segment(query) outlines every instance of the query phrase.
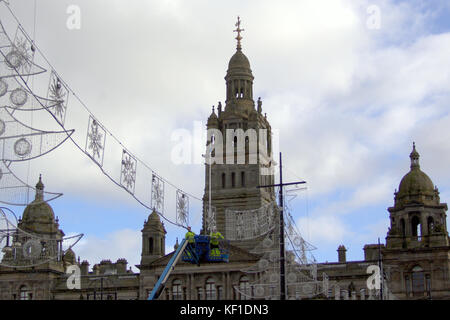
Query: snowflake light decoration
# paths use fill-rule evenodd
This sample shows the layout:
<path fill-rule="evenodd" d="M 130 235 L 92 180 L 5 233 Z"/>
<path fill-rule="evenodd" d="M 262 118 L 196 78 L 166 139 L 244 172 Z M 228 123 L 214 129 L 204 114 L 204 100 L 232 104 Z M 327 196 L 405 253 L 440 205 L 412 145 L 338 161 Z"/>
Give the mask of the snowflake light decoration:
<path fill-rule="evenodd" d="M 176 196 L 177 200 L 176 206 L 177 218 L 177 223 L 179 223 L 183 225 L 188 225 L 189 223 L 189 216 L 188 218 L 189 212 L 189 199 L 187 195 L 180 190 L 177 190 Z"/>
<path fill-rule="evenodd" d="M 164 181 L 156 175 L 152 173 L 152 182 L 151 197 L 151 201 L 153 209 L 157 212 L 161 214 L 165 213 L 164 212 Z"/>
<path fill-rule="evenodd" d="M 120 184 L 128 191 L 133 194 L 134 194 L 135 185 L 136 177 L 137 164 L 137 160 L 125 150 L 123 150 L 122 161 L 121 171 Z"/>
<path fill-rule="evenodd" d="M 102 166 L 103 164 L 104 150 L 105 146 L 106 132 L 104 128 L 90 115 L 88 126 L 88 132 L 87 134 L 85 150 L 88 154 L 98 165 Z"/>
<path fill-rule="evenodd" d="M 236 215 L 236 238 L 239 239 L 243 239 L 245 230 L 243 213 L 241 212 Z"/>
<path fill-rule="evenodd" d="M 50 82 L 48 90 L 47 107 L 61 125 L 64 125 L 65 118 L 69 93 L 67 88 L 61 81 L 57 75 L 53 70 L 50 77 Z"/>
<path fill-rule="evenodd" d="M 216 229 L 216 208 L 213 206 L 209 207 L 209 205 L 206 205 L 205 212 L 206 210 L 206 228 L 208 233 L 212 232 L 213 229 Z"/>

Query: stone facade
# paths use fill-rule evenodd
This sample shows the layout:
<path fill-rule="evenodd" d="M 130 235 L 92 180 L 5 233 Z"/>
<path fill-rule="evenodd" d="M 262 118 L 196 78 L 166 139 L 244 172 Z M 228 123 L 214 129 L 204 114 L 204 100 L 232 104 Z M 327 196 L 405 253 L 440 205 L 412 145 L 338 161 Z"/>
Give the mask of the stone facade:
<path fill-rule="evenodd" d="M 224 111 L 220 102 L 216 114 L 214 108 L 207 122 L 207 150 L 212 152 L 212 165 L 205 164 L 205 188 L 203 200 L 204 205 L 203 218 L 203 232 L 208 233 L 206 220 L 210 196 L 209 192 L 211 188 L 211 204 L 216 210 L 216 220 L 217 230 L 227 237 L 225 225 L 226 209 L 245 210 L 258 208 L 275 201 L 274 188 L 257 188 L 257 186 L 269 185 L 274 183 L 274 176 L 267 171 L 267 166 L 271 164 L 272 146 L 272 134 L 271 127 L 266 117 L 262 112 L 262 102 L 259 98 L 257 108 L 253 99 L 253 76 L 249 61 L 239 44 L 236 52 L 230 59 L 225 79 L 226 83 L 226 99 Z M 239 241 L 233 245 L 252 250 L 258 243 L 254 241 Z M 211 172 L 211 187 L 210 184 L 210 170 Z"/>
<path fill-rule="evenodd" d="M 368 281 L 371 275 L 368 271 L 371 267 L 381 267 L 387 277 L 381 287 L 384 299 L 450 299 L 450 249 L 446 221 L 447 204 L 440 202 L 438 190 L 427 175 L 420 170 L 419 155 L 414 145 L 411 155 L 411 171 L 400 181 L 399 190 L 395 192 L 394 206 L 388 208 L 390 223 L 385 244 L 369 244 L 364 247 L 364 261 L 346 261 L 346 249 L 342 244 L 338 249 L 338 262 L 317 264 L 317 280 L 322 281 L 325 274 L 329 277 L 329 290 L 313 299 L 337 299 L 350 300 L 375 299 L 379 297 L 379 291 L 368 289 Z M 14 266 L 10 267 L 0 266 L 0 299 L 54 299 L 59 300 L 82 299 L 146 299 L 174 253 L 165 254 L 165 241 L 166 231 L 157 213 L 153 211 L 144 223 L 142 231 L 142 251 L 138 274 L 128 269 L 126 260 L 120 259 L 114 263 L 105 259 L 89 271 L 89 263 L 77 261 L 72 250 L 63 253 L 60 242 L 64 235 L 51 208 L 43 199 L 43 186 L 41 178 L 36 187 L 36 198 L 25 210 L 18 227 L 37 236 L 44 236 L 53 241 L 46 247 L 56 258 L 30 267 Z M 257 188 L 257 186 L 273 184 L 273 175 L 261 175 L 271 153 L 271 127 L 266 117 L 262 113 L 262 103 L 259 98 L 256 108 L 253 98 L 253 76 L 248 59 L 242 52 L 239 35 L 238 49 L 230 60 L 226 77 L 226 95 L 225 110 L 219 102 L 216 114 L 214 109 L 208 120 L 207 129 L 216 129 L 214 134 L 208 136 L 207 147 L 216 142 L 211 137 L 225 136 L 223 149 L 213 149 L 212 156 L 227 156 L 226 142 L 232 139 L 231 163 L 206 165 L 203 222 L 203 233 L 207 232 L 207 211 L 210 195 L 212 204 L 216 209 L 216 226 L 226 237 L 225 218 L 226 209 L 255 209 L 275 201 L 274 188 Z M 261 244 L 264 238 L 260 237 L 249 241 L 233 241 L 230 246 L 230 259 L 228 263 L 203 263 L 199 266 L 180 261 L 172 273 L 160 298 L 164 300 L 185 299 L 197 300 L 220 299 L 247 299 L 250 295 L 240 294 L 248 291 L 250 283 L 262 278 L 259 272 L 244 272 L 259 263 L 262 255 Z M 227 136 L 227 130 L 267 129 L 267 154 L 261 154 L 250 147 L 245 136 L 236 137 L 243 140 L 243 162 L 238 161 L 239 145 L 234 135 Z M 27 239 L 16 238 L 3 256 L 4 262 L 18 259 L 22 245 Z M 67 284 L 70 279 L 67 269 L 75 264 L 80 270 L 80 288 L 69 289 Z M 293 299 L 298 298 L 297 292 L 288 285 L 286 298 Z M 256 159 L 256 163 L 251 163 L 252 154 Z M 209 184 L 211 169 L 211 187 Z"/>

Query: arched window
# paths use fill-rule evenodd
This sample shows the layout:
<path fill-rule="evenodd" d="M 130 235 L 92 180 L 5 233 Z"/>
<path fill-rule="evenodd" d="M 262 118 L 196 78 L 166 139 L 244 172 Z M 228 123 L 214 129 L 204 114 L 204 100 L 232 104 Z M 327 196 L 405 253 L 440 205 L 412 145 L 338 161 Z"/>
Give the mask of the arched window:
<path fill-rule="evenodd" d="M 424 295 L 425 287 L 425 279 L 423 269 L 419 266 L 415 266 L 412 270 L 412 291 L 414 296 L 422 296 Z"/>
<path fill-rule="evenodd" d="M 239 283 L 240 299 L 243 300 L 249 300 L 251 292 L 250 293 L 251 288 L 249 282 L 249 280 L 247 276 L 242 276 L 240 279 Z"/>
<path fill-rule="evenodd" d="M 213 278 L 208 278 L 206 281 L 206 300 L 215 300 L 217 299 L 216 292 L 216 286 L 215 282 Z"/>
<path fill-rule="evenodd" d="M 172 283 L 172 299 L 175 300 L 181 300 L 183 299 L 183 295 L 182 284 L 181 280 L 177 279 L 175 279 Z"/>
<path fill-rule="evenodd" d="M 244 187 L 245 187 L 245 172 L 241 172 L 241 186 Z"/>
<path fill-rule="evenodd" d="M 235 172 L 232 172 L 231 177 L 231 185 L 233 189 L 235 187 L 235 183 L 236 177 Z"/>
<path fill-rule="evenodd" d="M 421 226 L 419 217 L 415 216 L 412 219 L 411 223 L 412 235 L 414 237 L 421 237 Z"/>
<path fill-rule="evenodd" d="M 154 248 L 154 244 L 153 237 L 150 237 L 149 240 L 149 254 L 153 254 Z"/>
<path fill-rule="evenodd" d="M 32 294 L 31 290 L 29 290 L 26 286 L 22 286 L 20 287 L 19 298 L 21 300 L 31 300 L 32 298 Z"/>

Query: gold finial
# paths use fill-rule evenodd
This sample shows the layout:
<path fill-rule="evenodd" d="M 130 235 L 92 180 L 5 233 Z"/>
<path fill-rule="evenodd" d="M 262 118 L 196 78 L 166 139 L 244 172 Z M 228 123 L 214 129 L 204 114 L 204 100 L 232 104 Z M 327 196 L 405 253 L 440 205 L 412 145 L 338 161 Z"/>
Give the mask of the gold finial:
<path fill-rule="evenodd" d="M 233 32 L 237 32 L 237 37 L 235 38 L 237 41 L 237 50 L 241 50 L 241 41 L 242 39 L 241 32 L 246 30 L 242 29 L 240 29 L 240 27 L 241 21 L 239 16 L 238 15 L 238 20 L 236 24 L 234 25 L 238 28 Z"/>

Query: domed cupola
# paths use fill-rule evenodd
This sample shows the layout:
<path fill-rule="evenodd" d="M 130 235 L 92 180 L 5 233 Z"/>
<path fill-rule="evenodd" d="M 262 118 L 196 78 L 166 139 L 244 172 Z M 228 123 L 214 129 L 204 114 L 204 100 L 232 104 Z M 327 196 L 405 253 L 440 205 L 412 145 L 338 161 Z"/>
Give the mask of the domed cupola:
<path fill-rule="evenodd" d="M 440 202 L 438 189 L 434 185 L 432 181 L 420 168 L 419 160 L 420 156 L 416 149 L 415 143 L 413 143 L 413 149 L 410 155 L 411 163 L 409 172 L 401 179 L 398 191 L 395 195 L 395 206 L 402 206 L 411 203 L 421 203 L 429 205 L 438 204 Z"/>
<path fill-rule="evenodd" d="M 21 220 L 19 226 L 23 230 L 28 231 L 36 233 L 45 233 L 49 234 L 58 232 L 58 224 L 55 220 L 54 212 L 52 208 L 44 199 L 44 185 L 40 176 L 37 184 L 36 185 L 36 191 L 35 200 L 30 203 L 25 209 Z"/>
<path fill-rule="evenodd" d="M 254 105 L 253 98 L 253 82 L 254 78 L 250 66 L 249 60 L 242 51 L 241 41 L 242 39 L 241 32 L 245 30 L 240 28 L 241 21 L 238 16 L 238 21 L 236 24 L 237 29 L 233 31 L 237 32 L 237 46 L 236 51 L 229 61 L 227 73 L 225 77 L 227 89 L 227 94 L 226 105 L 233 104 L 240 100 L 247 101 L 246 104 Z"/>
<path fill-rule="evenodd" d="M 148 220 L 144 222 L 144 228 L 141 230 L 142 234 L 142 246 L 141 261 L 141 265 L 145 265 L 152 262 L 157 259 L 165 255 L 165 239 L 166 231 L 164 226 L 160 219 L 158 213 L 153 209 L 152 213 L 149 215 Z"/>

